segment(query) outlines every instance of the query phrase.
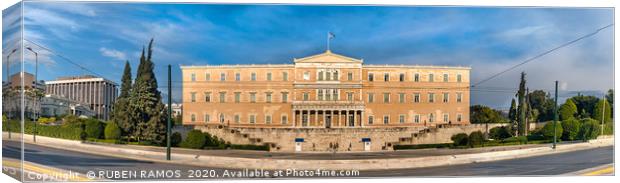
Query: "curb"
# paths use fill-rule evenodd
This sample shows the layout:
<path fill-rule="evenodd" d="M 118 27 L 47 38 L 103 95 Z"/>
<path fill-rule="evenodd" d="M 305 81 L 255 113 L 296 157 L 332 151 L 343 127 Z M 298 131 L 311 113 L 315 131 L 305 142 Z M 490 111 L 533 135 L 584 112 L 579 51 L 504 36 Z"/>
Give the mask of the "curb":
<path fill-rule="evenodd" d="M 375 170 L 398 169 L 417 168 L 475 163 L 529 157 L 596 148 L 613 145 L 614 139 L 612 138 L 597 139 L 582 143 L 564 144 L 558 145 L 556 149 L 549 147 L 541 147 L 511 150 L 469 154 L 447 155 L 421 157 L 403 158 L 377 159 L 333 160 L 308 160 L 286 159 L 254 158 L 227 157 L 219 156 L 209 156 L 190 154 L 172 154 L 173 161 L 169 161 L 165 160 L 165 153 L 141 150 L 112 147 L 101 148 L 99 145 L 85 144 L 78 141 L 52 138 L 39 136 L 37 145 L 55 148 L 70 149 L 74 151 L 91 154 L 155 162 L 218 168 L 241 169 L 263 169 L 267 170 L 300 169 L 310 170 L 314 169 L 333 170 Z M 32 135 L 24 135 L 25 143 L 32 143 L 28 137 Z"/>

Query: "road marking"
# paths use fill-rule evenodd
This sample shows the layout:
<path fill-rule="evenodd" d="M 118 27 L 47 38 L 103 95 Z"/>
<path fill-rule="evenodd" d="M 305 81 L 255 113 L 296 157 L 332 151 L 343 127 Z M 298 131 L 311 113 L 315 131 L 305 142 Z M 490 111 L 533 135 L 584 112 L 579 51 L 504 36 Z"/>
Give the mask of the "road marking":
<path fill-rule="evenodd" d="M 610 175 L 614 173 L 614 167 L 612 166 L 609 167 L 600 169 L 589 172 L 584 173 L 580 175 L 586 176 L 590 176 L 605 175 Z"/>
<path fill-rule="evenodd" d="M 31 172 L 37 175 L 44 176 L 49 176 L 46 178 L 53 179 L 62 179 L 62 181 L 69 181 L 78 182 L 76 181 L 82 182 L 93 181 L 93 179 L 89 179 L 77 172 L 72 172 L 53 168 L 28 162 L 24 162 L 23 167 L 25 171 Z M 22 165 L 20 161 L 18 160 L 6 159 L 2 159 L 2 163 L 5 168 L 8 167 L 19 169 Z"/>

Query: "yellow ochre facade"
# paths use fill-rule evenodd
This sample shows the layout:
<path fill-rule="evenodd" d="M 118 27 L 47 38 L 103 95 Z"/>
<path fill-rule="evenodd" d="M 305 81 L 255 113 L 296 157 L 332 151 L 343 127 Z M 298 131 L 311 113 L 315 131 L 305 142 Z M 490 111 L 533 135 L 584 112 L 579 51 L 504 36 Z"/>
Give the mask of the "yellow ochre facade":
<path fill-rule="evenodd" d="M 293 64 L 232 65 L 181 66 L 183 86 L 183 124 L 200 126 L 211 125 L 223 125 L 231 127 L 268 128 L 380 128 L 434 126 L 441 124 L 469 124 L 470 85 L 470 67 L 462 67 L 405 65 L 363 65 L 363 60 L 348 57 L 333 53 L 329 50 L 320 54 L 293 60 Z"/>

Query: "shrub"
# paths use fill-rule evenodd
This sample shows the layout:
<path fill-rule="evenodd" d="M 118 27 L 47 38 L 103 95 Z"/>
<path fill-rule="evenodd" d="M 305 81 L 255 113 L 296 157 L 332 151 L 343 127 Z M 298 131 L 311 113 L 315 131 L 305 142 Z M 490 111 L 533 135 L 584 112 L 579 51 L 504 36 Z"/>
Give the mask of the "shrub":
<path fill-rule="evenodd" d="M 550 123 L 546 123 L 544 127 L 541 129 L 540 133 L 547 139 L 553 139 L 554 135 L 554 126 L 553 122 L 548 122 Z M 555 132 L 559 138 L 560 136 L 561 138 L 563 131 L 563 129 L 561 124 L 555 124 L 556 128 Z"/>
<path fill-rule="evenodd" d="M 90 118 L 86 120 L 85 125 L 85 131 L 87 135 L 88 138 L 94 138 L 99 139 L 103 136 L 105 127 L 103 123 L 98 120 L 93 118 Z"/>
<path fill-rule="evenodd" d="M 66 115 L 63 119 L 63 125 L 73 127 L 80 127 L 82 124 L 83 120 L 81 119 L 76 116 L 72 115 Z"/>
<path fill-rule="evenodd" d="M 571 118 L 561 122 L 561 124 L 563 131 L 562 136 L 562 140 L 565 140 L 570 141 L 578 139 L 578 135 L 580 130 L 581 124 L 579 121 L 573 118 Z"/>
<path fill-rule="evenodd" d="M 198 130 L 191 130 L 188 134 L 186 139 L 182 142 L 181 142 L 180 146 L 185 148 L 202 149 L 205 145 L 207 139 L 205 135 L 205 134 Z"/>
<path fill-rule="evenodd" d="M 516 137 L 513 137 L 507 138 L 501 141 L 504 143 L 513 143 L 518 142 L 520 144 L 527 144 L 528 140 L 529 139 L 525 136 L 520 136 Z"/>
<path fill-rule="evenodd" d="M 613 131 L 614 123 L 612 122 L 609 122 L 605 123 L 604 129 L 603 132 L 604 132 L 603 135 L 613 135 Z"/>
<path fill-rule="evenodd" d="M 592 118 L 581 119 L 581 126 L 578 137 L 580 137 L 580 139 L 585 140 L 596 139 L 600 133 L 601 131 L 599 121 L 591 119 Z"/>
<path fill-rule="evenodd" d="M 119 140 L 121 136 L 121 130 L 118 126 L 114 121 L 109 121 L 106 126 L 105 129 L 104 136 L 105 134 L 105 139 L 110 139 Z"/>
<path fill-rule="evenodd" d="M 178 132 L 174 132 L 171 136 L 171 146 L 178 147 L 181 142 L 182 142 L 182 137 L 180 133 Z"/>
<path fill-rule="evenodd" d="M 453 142 L 454 146 L 466 146 L 468 143 L 468 135 L 464 133 L 460 133 L 452 136 L 451 139 Z"/>
<path fill-rule="evenodd" d="M 468 145 L 471 147 L 478 147 L 483 145 L 485 139 L 484 138 L 484 134 L 480 131 L 476 131 L 471 133 L 470 134 L 468 138 Z"/>
<path fill-rule="evenodd" d="M 493 139 L 499 139 L 499 140 L 507 138 L 512 137 L 512 135 L 510 132 L 510 131 L 509 127 L 505 126 L 503 127 L 497 127 L 490 129 L 489 133 L 489 137 Z"/>

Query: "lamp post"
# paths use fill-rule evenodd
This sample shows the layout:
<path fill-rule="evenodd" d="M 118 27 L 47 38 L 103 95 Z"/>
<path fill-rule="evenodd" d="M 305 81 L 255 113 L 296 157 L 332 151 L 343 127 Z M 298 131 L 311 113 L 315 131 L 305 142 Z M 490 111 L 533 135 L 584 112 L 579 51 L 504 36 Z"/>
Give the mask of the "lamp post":
<path fill-rule="evenodd" d="M 34 50 L 30 47 L 25 48 L 35 54 L 35 69 L 34 82 L 34 86 L 33 88 L 35 92 L 34 93 L 34 104 L 33 108 L 34 116 L 33 120 L 34 120 L 33 142 L 37 143 L 36 142 L 37 129 L 38 111 L 39 97 L 38 89 L 37 84 L 38 86 L 38 78 L 37 80 L 38 74 L 38 53 L 34 51 L 32 51 Z"/>
<path fill-rule="evenodd" d="M 7 78 L 6 76 L 7 81 L 7 85 L 9 88 L 11 83 L 10 78 L 10 56 L 17 51 L 17 49 L 13 49 L 7 56 L 7 63 L 6 72 Z M 11 122 L 7 121 L 7 125 L 8 135 L 9 139 L 11 139 L 11 134 L 10 123 Z M 11 99 L 12 97 L 10 96 L 6 98 L 10 100 L 6 103 L 10 105 L 12 103 L 9 101 L 13 100 Z M 11 114 L 11 108 L 10 106 L 8 111 L 9 117 L 11 117 L 10 112 Z"/>

